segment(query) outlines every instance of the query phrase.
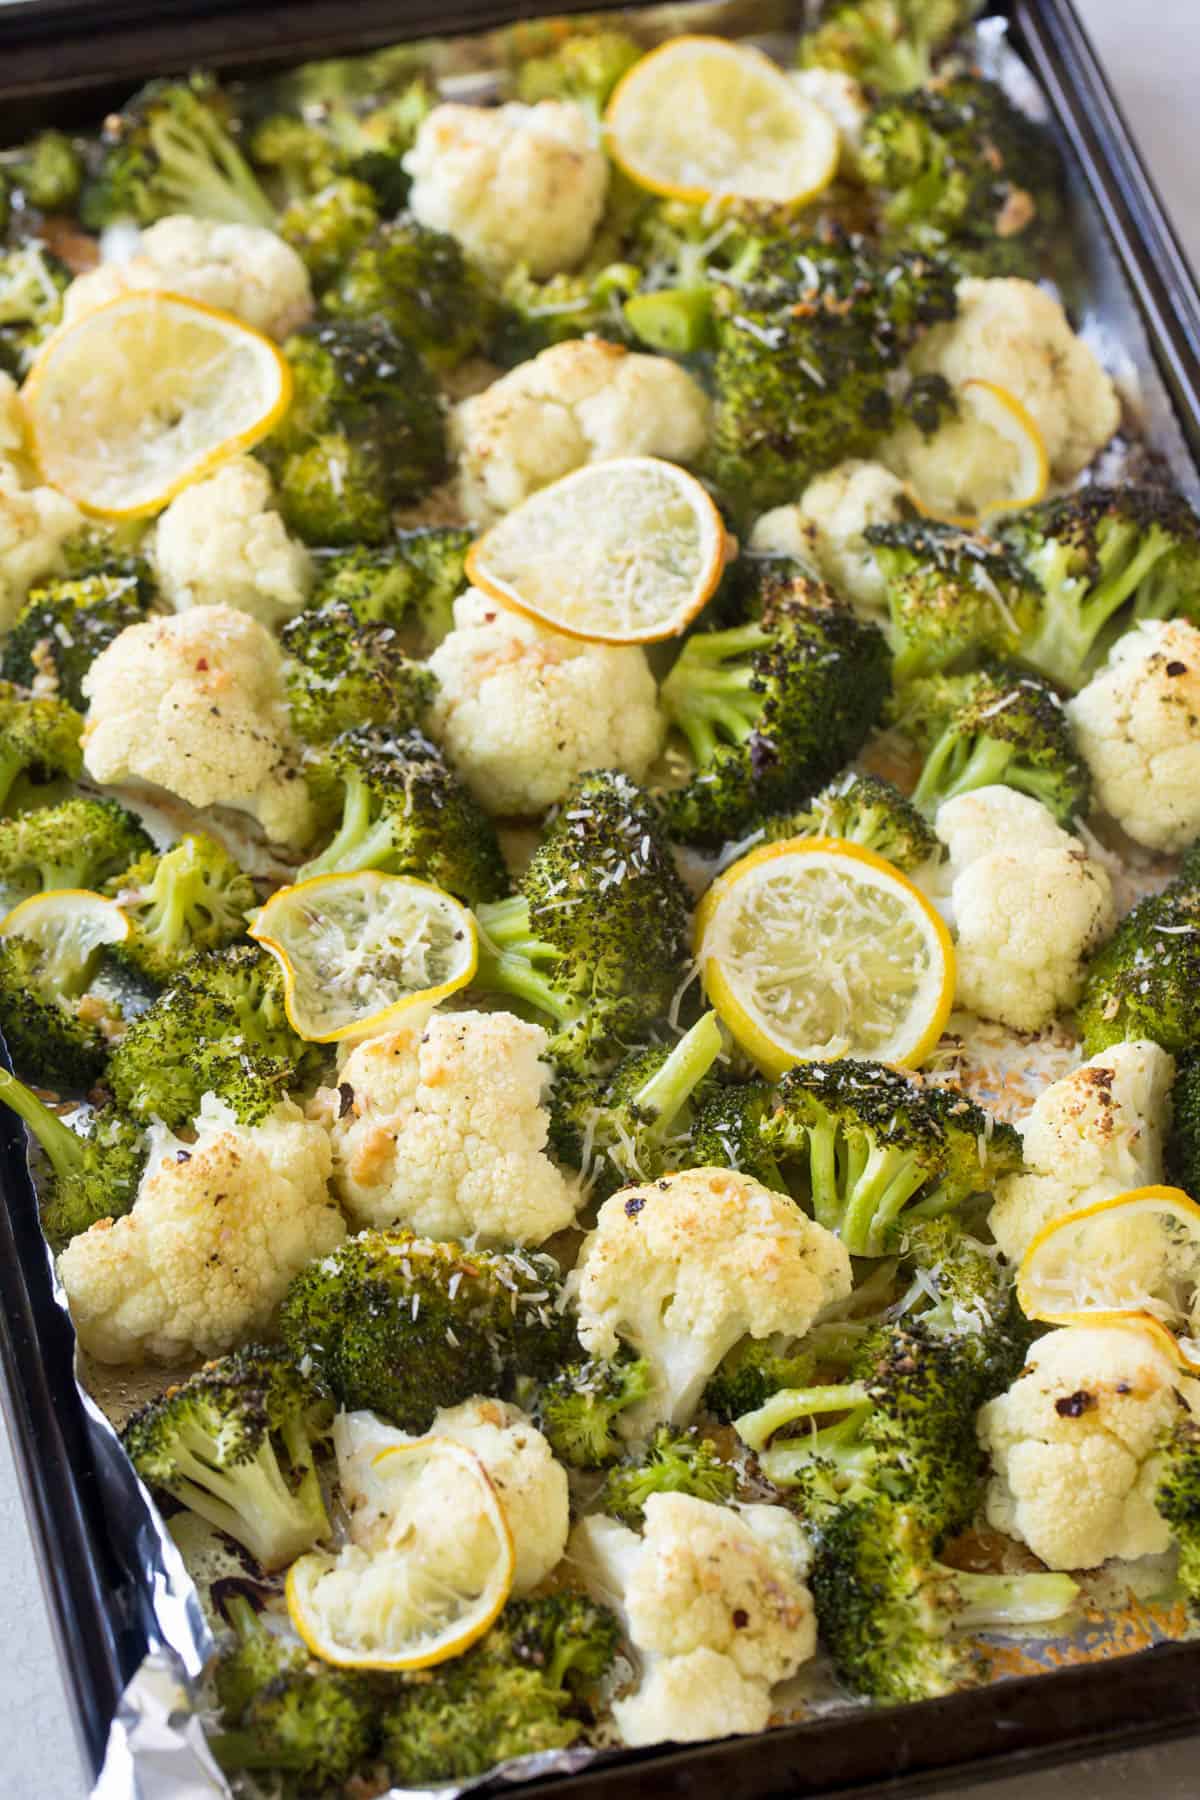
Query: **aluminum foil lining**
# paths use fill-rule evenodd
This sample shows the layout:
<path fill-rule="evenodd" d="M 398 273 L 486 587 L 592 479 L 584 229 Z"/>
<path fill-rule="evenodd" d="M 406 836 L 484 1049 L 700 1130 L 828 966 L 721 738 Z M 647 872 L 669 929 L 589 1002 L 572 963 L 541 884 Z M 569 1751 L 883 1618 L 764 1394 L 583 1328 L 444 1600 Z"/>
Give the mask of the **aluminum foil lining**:
<path fill-rule="evenodd" d="M 125 1457 L 108 1414 L 121 1417 L 134 1397 L 130 1380 L 76 1367 L 112 1541 L 147 1649 L 120 1700 L 92 1800 L 234 1800 L 271 1800 L 276 1786 L 243 1778 L 232 1789 L 205 1746 L 203 1674 L 214 1652 L 214 1639 L 197 1589 L 173 1536 Z M 1161 458 L 1179 488 L 1200 501 L 1200 474 L 1190 459 L 1126 280 L 1079 174 L 1072 168 L 1081 275 L 1080 293 L 1071 296 L 1084 334 L 1114 378 L 1141 440 Z M 1149 1559 L 1088 1586 L 1078 1622 L 1067 1636 L 996 1637 L 982 1644 L 996 1680 L 1134 1653 L 1192 1633 L 1185 1607 L 1172 1600 L 1169 1568 Z M 786 21 L 792 10 L 775 0 L 701 0 L 696 4 L 637 9 L 628 14 L 642 34 L 658 38 L 700 28 L 752 39 L 768 50 L 787 50 Z M 393 1789 L 378 1800 L 443 1800 L 485 1788 L 500 1792 L 525 1780 L 572 1774 L 613 1758 L 615 1751 L 584 1747 L 516 1759 L 474 1780 L 427 1789 Z M 496 36 L 437 44 L 435 62 L 442 91 L 457 99 L 483 101 L 498 91 Z M 1032 76 L 1007 44 L 1004 21 L 991 18 L 977 26 L 975 50 L 980 64 L 1030 115 L 1047 118 L 1047 105 Z M 775 1724 L 826 1717 L 856 1707 L 840 1693 L 820 1656 L 780 1696 Z"/>

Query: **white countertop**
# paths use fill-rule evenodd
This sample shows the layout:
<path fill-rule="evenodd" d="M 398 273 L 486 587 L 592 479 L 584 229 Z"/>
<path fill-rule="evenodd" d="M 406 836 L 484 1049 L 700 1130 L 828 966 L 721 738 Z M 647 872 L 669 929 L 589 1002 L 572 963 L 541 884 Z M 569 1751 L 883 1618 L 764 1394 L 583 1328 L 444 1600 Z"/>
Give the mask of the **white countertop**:
<path fill-rule="evenodd" d="M 38 1580 L 34 1552 L 24 1517 L 7 1439 L 0 1433 L 0 1792 L 6 1800 L 79 1800 L 86 1787 Z M 1200 264 L 1200 128 L 1195 107 L 1200 70 L 1200 4 L 1195 0 L 1162 0 L 1146 14 L 1127 0 L 1077 0 L 1195 266 Z M 1120 1800 L 1134 1787 L 1158 1800 L 1195 1800 L 1200 1790 L 1200 1741 L 1190 1740 L 1179 1745 L 1128 1753 L 1052 1772 L 1006 1780 L 982 1790 L 988 1800 Z"/>

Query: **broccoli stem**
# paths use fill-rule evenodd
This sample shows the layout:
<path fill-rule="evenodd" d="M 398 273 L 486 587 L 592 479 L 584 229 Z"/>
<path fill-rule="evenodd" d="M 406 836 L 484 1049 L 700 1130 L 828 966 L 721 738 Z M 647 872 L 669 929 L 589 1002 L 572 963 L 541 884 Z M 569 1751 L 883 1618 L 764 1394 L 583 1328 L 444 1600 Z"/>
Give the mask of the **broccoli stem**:
<path fill-rule="evenodd" d="M 663 686 L 662 695 L 667 712 L 686 738 L 696 767 L 705 768 L 713 761 L 723 742 L 742 744 L 754 733 L 761 713 L 760 678 L 748 658 L 769 643 L 769 636 L 757 623 L 729 630 L 693 637 Z"/>
<path fill-rule="evenodd" d="M 958 796 L 984 786 L 1004 783 L 1015 750 L 1012 744 L 987 736 L 976 738 L 965 737 L 951 727 L 942 734 L 927 758 L 911 799 L 919 810 L 928 815 L 935 813 L 940 805 Z"/>
<path fill-rule="evenodd" d="M 160 183 L 179 203 L 180 210 L 227 223 L 253 224 L 273 229 L 276 215 L 247 164 L 221 130 L 197 107 L 190 128 L 169 116 L 158 117 L 151 126 L 150 136 L 161 165 Z"/>
<path fill-rule="evenodd" d="M 26 1086 L 6 1071 L 0 1071 L 0 1100 L 18 1115 L 33 1133 L 60 1183 L 77 1174 L 83 1168 L 84 1154 L 81 1139 Z"/>
<path fill-rule="evenodd" d="M 954 1629 L 975 1630 L 998 1626 L 1052 1622 L 1069 1610 L 1079 1592 L 1078 1584 L 1068 1575 L 1059 1573 L 1035 1573 L 1016 1575 L 964 1572 L 939 1563 L 934 1565 L 938 1577 L 952 1584 L 960 1604 L 953 1614 Z"/>
<path fill-rule="evenodd" d="M 781 1389 L 756 1410 L 737 1419 L 734 1426 L 742 1439 L 752 1450 L 761 1451 L 776 1432 L 797 1420 L 835 1413 L 847 1415 L 836 1424 L 812 1432 L 809 1442 L 840 1443 L 857 1437 L 860 1425 L 872 1407 L 866 1389 L 862 1383 L 842 1383 L 802 1388 Z"/>
<path fill-rule="evenodd" d="M 809 1163 L 814 1217 L 827 1229 L 838 1233 L 852 1255 L 879 1255 L 885 1232 L 926 1178 L 919 1161 L 900 1148 L 874 1145 L 866 1135 L 848 1142 L 833 1121 L 809 1132 Z"/>
<path fill-rule="evenodd" d="M 640 1118 L 667 1131 L 680 1114 L 698 1085 L 708 1073 L 724 1046 L 721 1031 L 715 1012 L 708 1012 L 687 1032 L 655 1074 L 638 1090 L 632 1106 Z"/>
<path fill-rule="evenodd" d="M 289 1453 L 306 1472 L 295 1490 L 285 1479 L 269 1437 L 265 1437 L 257 1452 L 228 1471 L 219 1467 L 220 1447 L 200 1426 L 192 1425 L 187 1439 L 181 1439 L 177 1448 L 178 1475 L 171 1478 L 170 1492 L 198 1515 L 245 1546 L 265 1570 L 283 1566 L 312 1545 L 313 1539 L 328 1532 L 329 1524 L 307 1437 L 290 1432 Z"/>
<path fill-rule="evenodd" d="M 1135 553 L 1126 560 L 1129 544 L 1138 537 L 1138 528 L 1130 522 L 1112 526 L 1101 558 L 1110 572 L 1080 599 L 1074 600 L 1073 591 L 1084 585 L 1080 579 L 1049 570 L 1042 579 L 1047 595 L 1043 627 L 1029 653 L 1029 661 L 1069 687 L 1079 687 L 1095 644 L 1108 621 L 1148 577 L 1171 544 L 1165 534 L 1155 530 L 1146 533 Z"/>
<path fill-rule="evenodd" d="M 507 994 L 547 1014 L 561 1029 L 575 1018 L 575 1008 L 534 963 L 538 956 L 558 960 L 553 948 L 539 941 L 530 930 L 528 902 L 520 896 L 482 905 L 474 913 L 481 932 L 475 984 L 487 991 Z"/>
<path fill-rule="evenodd" d="M 305 880 L 321 874 L 372 868 L 379 865 L 390 853 L 393 835 L 392 822 L 385 816 L 377 820 L 373 818 L 374 805 L 368 783 L 352 775 L 347 779 L 342 821 L 333 839 L 321 855 L 305 864 L 301 874 Z"/>
<path fill-rule="evenodd" d="M 697 351 L 711 344 L 713 332 L 711 297 L 708 288 L 704 286 L 695 288 L 679 287 L 637 294 L 625 302 L 623 310 L 626 321 L 639 342 L 664 353 L 677 355 Z"/>
<path fill-rule="evenodd" d="M 7 755 L 0 754 L 0 811 L 6 806 L 12 789 L 24 767 L 24 758 L 18 753 L 11 753 Z"/>

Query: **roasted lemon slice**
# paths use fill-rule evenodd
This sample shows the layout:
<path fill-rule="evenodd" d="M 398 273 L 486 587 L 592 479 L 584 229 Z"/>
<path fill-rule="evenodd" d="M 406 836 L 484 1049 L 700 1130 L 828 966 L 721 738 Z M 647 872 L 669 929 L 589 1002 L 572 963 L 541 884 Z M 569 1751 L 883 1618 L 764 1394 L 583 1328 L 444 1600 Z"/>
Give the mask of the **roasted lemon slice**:
<path fill-rule="evenodd" d="M 610 643 L 640 643 L 680 635 L 716 589 L 730 548 L 720 515 L 702 483 L 676 465 L 650 457 L 629 457 L 587 465 L 527 498 L 472 546 L 465 567 L 475 586 L 540 623 L 574 637 Z"/>
<path fill-rule="evenodd" d="M 116 299 L 57 332 L 41 351 L 22 390 L 34 458 L 45 480 L 95 517 L 124 520 L 159 511 L 183 488 L 259 441 L 280 421 L 291 399 L 291 369 L 275 344 L 233 316 L 166 292 L 136 291 Z"/>
<path fill-rule="evenodd" d="M 1018 397 L 1002 385 L 975 377 L 958 386 L 959 430 L 968 434 L 975 453 L 969 456 L 918 454 L 908 472 L 906 487 L 913 504 L 921 514 L 972 531 L 995 515 L 1034 505 L 1044 498 L 1049 484 L 1050 468 L 1044 440 L 1037 423 Z M 954 422 L 945 428 L 953 446 L 956 427 Z M 971 504 L 965 504 L 968 490 Z"/>
<path fill-rule="evenodd" d="M 372 871 L 326 874 L 277 891 L 259 911 L 248 934 L 274 954 L 284 973 L 286 1013 L 297 1034 L 311 1041 L 330 1042 L 376 1034 L 417 1003 L 433 1005 L 471 981 L 477 964 L 477 932 L 472 912 L 441 889 L 411 877 Z"/>
<path fill-rule="evenodd" d="M 955 954 L 947 926 L 925 896 L 890 863 L 860 846 L 836 839 L 804 838 L 763 845 L 724 872 L 704 896 L 696 915 L 695 950 L 709 999 L 728 1029 L 763 1071 L 773 1079 L 799 1061 L 854 1055 L 917 1067 L 937 1043 L 954 1001 Z"/>
<path fill-rule="evenodd" d="M 696 204 L 723 197 L 800 204 L 824 189 L 835 175 L 839 152 L 838 132 L 831 116 L 804 96 L 781 69 L 755 48 L 707 36 L 686 36 L 673 40 L 639 60 L 625 75 L 610 98 L 605 118 L 608 149 L 619 166 L 639 187 Z"/>
<path fill-rule="evenodd" d="M 37 894 L 21 902 L 0 921 L 0 937 L 19 936 L 34 941 L 42 952 L 44 977 L 48 987 L 68 994 L 77 992 L 86 984 L 101 948 L 124 941 L 132 931 L 129 919 L 116 902 L 84 889 L 60 889 Z"/>

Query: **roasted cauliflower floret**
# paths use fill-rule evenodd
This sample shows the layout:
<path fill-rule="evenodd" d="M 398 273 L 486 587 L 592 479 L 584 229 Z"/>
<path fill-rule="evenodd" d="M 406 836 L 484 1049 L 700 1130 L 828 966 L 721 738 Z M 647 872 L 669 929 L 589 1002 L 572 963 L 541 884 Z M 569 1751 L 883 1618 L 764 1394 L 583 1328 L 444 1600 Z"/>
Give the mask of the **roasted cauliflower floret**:
<path fill-rule="evenodd" d="M 1134 1328 L 1071 1327 L 1051 1332 L 1031 1346 L 1023 1372 L 1006 1392 L 984 1406 L 979 1415 L 979 1441 L 994 1465 L 985 1505 L 989 1523 L 1024 1543 L 1053 1570 L 1094 1568 L 1112 1557 L 1128 1559 L 1166 1551 L 1172 1532 L 1153 1502 L 1163 1462 L 1158 1450 L 1183 1409 L 1195 1412 L 1200 1401 L 1200 1383 L 1181 1375 L 1175 1360 L 1148 1335 Z"/>
<path fill-rule="evenodd" d="M 584 1242 L 571 1282 L 579 1305 L 579 1338 L 591 1355 L 611 1358 L 625 1342 L 650 1363 L 656 1389 L 637 1421 L 685 1423 L 694 1411 L 708 1378 L 723 1356 L 743 1337 L 802 1336 L 825 1307 L 848 1296 L 851 1286 L 850 1257 L 835 1235 L 813 1221 L 790 1199 L 735 1171 L 710 1167 L 690 1170 L 614 1193 L 600 1208 L 595 1229 Z"/>
<path fill-rule="evenodd" d="M 1077 1000 L 1082 986 L 1085 960 L 1112 928 L 1115 916 L 1109 875 L 1038 801 L 1002 787 L 985 787 L 945 803 L 937 812 L 936 829 L 950 851 L 951 901 L 956 937 L 957 1004 L 1018 1031 L 1038 1031 Z"/>
<path fill-rule="evenodd" d="M 886 584 L 864 535 L 868 526 L 891 523 L 904 516 L 906 509 L 904 484 L 880 463 L 851 459 L 823 473 L 810 482 L 797 503 L 776 508 L 756 521 L 750 540 L 750 550 L 788 554 L 812 566 L 822 579 L 866 612 L 882 612 L 886 606 Z"/>
<path fill-rule="evenodd" d="M 532 106 L 512 103 L 492 108 L 450 103 L 435 107 L 424 119 L 404 164 L 412 179 L 408 205 L 419 222 L 455 236 L 471 258 L 496 275 L 520 262 L 538 279 L 574 267 L 585 255 L 603 210 L 608 184 L 608 165 L 586 111 L 571 102 L 544 101 Z"/>
<path fill-rule="evenodd" d="M 63 320 L 68 324 L 132 290 L 165 290 L 228 312 L 280 342 L 302 326 L 312 314 L 313 304 L 307 271 L 296 251 L 273 231 L 266 228 L 173 215 L 157 222 L 141 235 L 136 254 L 125 262 L 107 262 L 74 280 L 64 295 Z"/>
<path fill-rule="evenodd" d="M 827 113 L 838 129 L 840 169 L 844 175 L 853 176 L 865 126 L 871 109 L 864 87 L 852 76 L 842 70 L 829 67 L 815 66 L 792 72 L 791 80 L 807 99 Z"/>
<path fill-rule="evenodd" d="M 17 466 L 0 456 L 0 631 L 11 627 L 33 583 L 60 571 L 64 564 L 63 545 L 84 523 L 74 503 L 51 486 L 27 486 Z"/>
<path fill-rule="evenodd" d="M 599 339 L 574 339 L 551 347 L 459 405 L 451 420 L 451 444 L 459 459 L 459 490 L 464 511 L 474 522 L 485 524 L 515 507 L 532 493 L 587 463 L 623 456 L 653 455 L 684 464 L 698 456 L 707 438 L 709 402 L 695 379 L 668 358 L 634 353 Z"/>
<path fill-rule="evenodd" d="M 1096 801 L 1135 842 L 1160 851 L 1179 851 L 1200 835 L 1200 630 L 1183 619 L 1142 622 L 1117 640 L 1105 665 L 1066 707 L 1079 747 L 1092 773 Z"/>
<path fill-rule="evenodd" d="M 686 1655 L 651 1659 L 637 1691 L 614 1702 L 611 1712 L 623 1743 L 630 1748 L 666 1742 L 687 1743 L 734 1735 L 751 1735 L 767 1729 L 772 1709 L 769 1689 L 760 1682 L 744 1677 L 730 1657 L 704 1647 Z"/>
<path fill-rule="evenodd" d="M 339 1071 L 339 1086 L 316 1097 L 330 1121 L 336 1189 L 351 1220 L 374 1227 L 401 1225 L 438 1240 L 469 1238 L 486 1246 L 537 1245 L 572 1222 L 580 1193 L 545 1154 L 550 1120 L 542 1103 L 551 1075 L 541 1058 L 548 1038 L 541 1028 L 499 1011 L 446 1013 L 370 1039 L 355 1047 Z"/>
<path fill-rule="evenodd" d="M 1173 1057 L 1153 1042 L 1119 1042 L 1044 1089 L 1018 1127 L 1023 1141 L 1026 1172 L 1000 1180 L 988 1223 L 1004 1255 L 1016 1264 L 1038 1231 L 1060 1214 L 1099 1202 L 1138 1187 L 1160 1183 L 1163 1178 L 1163 1152 L 1175 1066 Z"/>
<path fill-rule="evenodd" d="M 132 1210 L 116 1220 L 102 1220 L 72 1239 L 59 1258 L 59 1271 L 82 1347 L 102 1363 L 127 1363 L 216 1355 L 266 1328 L 290 1281 L 306 1263 L 333 1250 L 346 1235 L 345 1221 L 326 1189 L 331 1160 L 327 1134 L 290 1103 L 281 1103 L 260 1125 L 245 1127 L 212 1095 L 204 1096 L 193 1141 L 184 1142 L 160 1125 L 152 1128 L 149 1155 Z"/>
<path fill-rule="evenodd" d="M 279 513 L 273 508 L 271 479 L 263 464 L 243 456 L 183 490 L 157 521 L 153 556 L 164 595 L 178 613 L 192 607 L 224 604 L 247 613 L 268 626 L 275 627 L 303 607 L 313 583 L 313 562 L 307 548 L 289 537 Z"/>
<path fill-rule="evenodd" d="M 274 842 L 305 843 L 312 826 L 312 805 L 300 772 L 285 709 L 280 646 L 261 623 L 227 605 L 213 605 L 129 626 L 96 658 L 82 684 L 89 706 L 83 739 L 85 768 L 100 783 L 143 781 L 164 788 L 197 807 L 220 805 L 251 813 Z"/>
<path fill-rule="evenodd" d="M 667 731 L 646 654 L 638 647 L 597 645 L 546 630 L 473 589 L 454 602 L 455 626 L 428 661 L 439 687 L 429 718 L 429 730 L 478 801 L 495 816 L 536 815 L 563 798 L 579 775 L 594 769 L 615 769 L 641 781 L 660 750 Z"/>

